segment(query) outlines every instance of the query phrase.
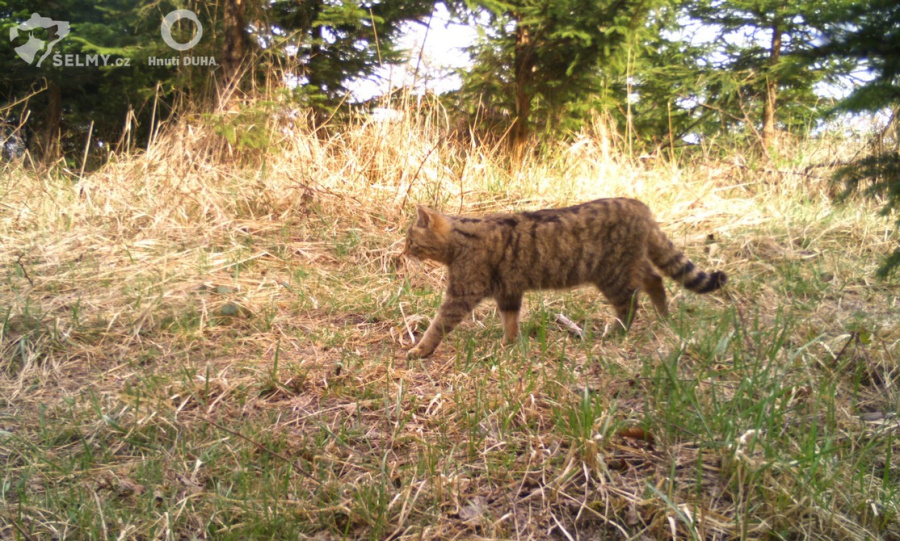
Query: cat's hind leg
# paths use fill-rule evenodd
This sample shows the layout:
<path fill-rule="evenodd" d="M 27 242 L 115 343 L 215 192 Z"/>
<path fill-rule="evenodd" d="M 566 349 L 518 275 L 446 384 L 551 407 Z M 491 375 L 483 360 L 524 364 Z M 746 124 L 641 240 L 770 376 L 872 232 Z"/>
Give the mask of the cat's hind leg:
<path fill-rule="evenodd" d="M 641 287 L 648 295 L 652 301 L 658 314 L 662 317 L 666 317 L 668 313 L 666 293 L 661 276 L 655 271 L 650 262 L 645 260 L 642 266 Z"/>
<path fill-rule="evenodd" d="M 624 332 L 629 329 L 636 315 L 638 292 L 638 288 L 631 284 L 631 277 L 624 278 L 610 283 L 599 283 L 595 284 L 604 296 L 613 306 L 616 312 L 616 316 L 621 326 L 620 330 Z"/>

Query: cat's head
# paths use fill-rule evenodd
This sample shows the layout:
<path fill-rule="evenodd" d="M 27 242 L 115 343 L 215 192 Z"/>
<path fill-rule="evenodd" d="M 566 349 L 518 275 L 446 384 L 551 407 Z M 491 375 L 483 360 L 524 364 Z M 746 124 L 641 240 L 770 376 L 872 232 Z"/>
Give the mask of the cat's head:
<path fill-rule="evenodd" d="M 416 220 L 409 228 L 403 253 L 420 259 L 430 259 L 449 264 L 449 247 L 450 235 L 452 227 L 448 218 L 439 212 L 423 206 L 418 206 Z"/>

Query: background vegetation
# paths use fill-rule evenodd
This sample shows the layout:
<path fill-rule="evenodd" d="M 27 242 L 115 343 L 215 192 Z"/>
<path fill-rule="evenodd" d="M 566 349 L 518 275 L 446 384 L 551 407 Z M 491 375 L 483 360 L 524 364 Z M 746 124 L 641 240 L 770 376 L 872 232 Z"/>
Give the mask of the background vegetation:
<path fill-rule="evenodd" d="M 538 539 L 660 538 L 891 539 L 900 537 L 897 452 L 900 321 L 892 263 L 896 263 L 897 142 L 892 113 L 897 104 L 898 7 L 889 2 L 768 5 L 764 2 L 449 2 L 453 16 L 485 24 L 460 91 L 441 96 L 397 93 L 364 103 L 348 103 L 352 81 L 401 56 L 394 43 L 404 24 L 428 24 L 433 2 L 357 2 L 82 3 L 0 1 L 1 34 L 36 12 L 72 22 L 72 34 L 57 45 L 63 54 L 103 53 L 132 60 L 130 68 L 31 67 L 11 51 L 22 42 L 0 40 L 5 148 L 0 187 L 0 536 L 21 539 L 83 538 Z M 638 197 L 652 208 L 665 231 L 700 267 L 726 270 L 730 284 L 720 295 L 695 296 L 668 282 L 673 315 L 661 321 L 645 306 L 628 336 L 607 335 L 613 315 L 592 289 L 529 294 L 520 343 L 504 349 L 495 307 L 484 304 L 429 359 L 407 362 L 404 355 L 440 303 L 443 269 L 398 257 L 415 203 L 426 203 L 452 213 L 528 210 L 610 196 Z M 148 67 L 147 58 L 175 55 L 159 39 L 159 19 L 173 8 L 196 10 L 206 33 L 191 55 L 216 57 L 217 66 Z M 838 111 L 880 111 L 884 122 L 876 132 L 834 120 Z M 822 83 L 856 78 L 869 70 L 840 105 L 818 96 Z M 561 313 L 584 329 L 580 338 L 555 322 Z M 368 114 L 375 105 L 399 112 L 389 123 Z M 187 24 L 174 29 L 180 42 L 191 38 Z"/>

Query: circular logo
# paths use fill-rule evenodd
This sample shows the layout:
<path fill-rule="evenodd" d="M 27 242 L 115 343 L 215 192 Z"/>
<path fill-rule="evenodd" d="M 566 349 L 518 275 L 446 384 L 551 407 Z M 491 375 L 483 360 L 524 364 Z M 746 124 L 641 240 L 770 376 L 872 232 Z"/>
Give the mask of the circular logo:
<path fill-rule="evenodd" d="M 181 9 L 182 10 L 175 10 L 169 13 L 164 17 L 161 29 L 161 34 L 164 42 L 170 47 L 178 51 L 186 51 L 194 47 L 201 39 L 203 32 L 202 26 L 197 16 L 193 11 Z M 172 38 L 172 24 L 183 18 L 192 21 L 196 26 L 196 34 L 188 43 L 179 43 Z"/>

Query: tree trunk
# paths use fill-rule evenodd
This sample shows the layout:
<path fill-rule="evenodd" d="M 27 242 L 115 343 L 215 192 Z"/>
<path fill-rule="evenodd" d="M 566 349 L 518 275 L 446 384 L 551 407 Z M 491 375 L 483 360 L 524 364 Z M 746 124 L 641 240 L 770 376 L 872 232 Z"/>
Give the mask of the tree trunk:
<path fill-rule="evenodd" d="M 48 102 L 44 117 L 44 128 L 41 140 L 43 151 L 43 164 L 49 165 L 59 158 L 60 154 L 61 120 L 62 122 L 62 102 L 61 89 L 59 85 L 55 80 L 49 79 L 47 83 L 47 98 Z"/>
<path fill-rule="evenodd" d="M 780 26 L 777 19 L 772 26 L 772 38 L 769 62 L 769 71 L 766 77 L 766 97 L 763 118 L 763 145 L 765 152 L 777 145 L 776 137 L 775 118 L 777 95 L 778 81 L 775 71 L 780 55 L 782 43 L 782 38 Z"/>
<path fill-rule="evenodd" d="M 516 118 L 510 134 L 513 156 L 516 162 L 520 162 L 529 131 L 529 119 L 531 107 L 532 95 L 529 88 L 532 76 L 533 62 L 531 38 L 528 29 L 519 24 L 516 28 L 515 67 L 515 79 L 514 84 L 515 96 Z"/>
<path fill-rule="evenodd" d="M 241 67 L 245 57 L 245 27 L 243 13 L 243 0 L 225 0 L 224 11 L 223 81 L 226 88 L 237 84 L 237 79 L 240 75 Z"/>

